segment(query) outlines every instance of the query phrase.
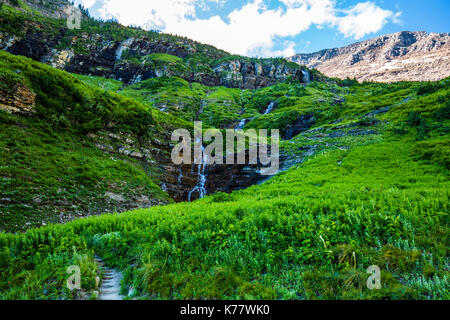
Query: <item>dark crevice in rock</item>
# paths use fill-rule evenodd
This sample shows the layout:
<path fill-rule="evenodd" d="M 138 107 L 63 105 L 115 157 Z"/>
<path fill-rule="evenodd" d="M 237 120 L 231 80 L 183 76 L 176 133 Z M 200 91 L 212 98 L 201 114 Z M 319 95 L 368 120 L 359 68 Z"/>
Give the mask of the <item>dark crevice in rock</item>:
<path fill-rule="evenodd" d="M 308 130 L 314 125 L 316 120 L 313 114 L 308 114 L 310 115 L 303 115 L 298 118 L 295 122 L 287 126 L 288 127 L 284 130 L 283 139 L 285 140 L 289 140 L 301 133 Z"/>

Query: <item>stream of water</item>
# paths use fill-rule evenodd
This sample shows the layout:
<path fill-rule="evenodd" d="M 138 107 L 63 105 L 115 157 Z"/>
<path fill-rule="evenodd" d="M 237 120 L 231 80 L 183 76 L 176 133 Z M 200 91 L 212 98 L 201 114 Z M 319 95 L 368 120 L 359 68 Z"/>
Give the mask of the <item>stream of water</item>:
<path fill-rule="evenodd" d="M 241 130 L 245 127 L 247 120 L 248 119 L 243 119 L 235 126 L 234 130 Z"/>
<path fill-rule="evenodd" d="M 305 82 L 308 84 L 310 83 L 310 74 L 308 70 L 302 70 L 302 73 L 304 77 Z"/>
<path fill-rule="evenodd" d="M 208 160 L 207 156 L 204 151 L 205 149 L 202 144 L 202 159 L 201 163 L 197 165 L 197 171 L 198 177 L 197 182 L 193 189 L 189 192 L 188 197 L 188 201 L 191 202 L 192 200 L 192 195 L 198 194 L 200 200 L 207 195 L 206 185 L 207 181 L 207 168 Z M 240 130 L 244 128 L 246 124 L 249 119 L 243 119 L 233 128 L 236 130 Z M 271 102 L 268 106 L 264 114 L 264 115 L 268 114 L 273 111 L 274 106 L 275 108 L 275 103 Z M 180 173 L 180 174 L 182 178 L 182 173 Z M 180 182 L 180 179 L 177 180 Z"/>
<path fill-rule="evenodd" d="M 273 109 L 275 105 L 275 103 L 273 102 L 271 102 L 267 108 L 264 114 L 262 115 L 266 115 L 270 113 L 270 111 L 271 113 Z"/>
<path fill-rule="evenodd" d="M 99 290 L 99 295 L 97 299 L 100 300 L 123 300 L 123 296 L 120 294 L 122 275 L 121 273 L 113 269 L 106 268 L 102 259 L 96 256 L 95 260 L 97 264 L 98 264 L 102 271 L 103 277 Z"/>
<path fill-rule="evenodd" d="M 206 171 L 208 159 L 204 151 L 205 149 L 202 145 L 202 161 L 201 163 L 197 165 L 198 179 L 196 186 L 190 191 L 188 197 L 188 201 L 191 202 L 191 198 L 194 193 L 198 193 L 199 197 L 199 199 L 202 199 L 207 193 L 206 187 L 207 177 L 207 171 Z"/>

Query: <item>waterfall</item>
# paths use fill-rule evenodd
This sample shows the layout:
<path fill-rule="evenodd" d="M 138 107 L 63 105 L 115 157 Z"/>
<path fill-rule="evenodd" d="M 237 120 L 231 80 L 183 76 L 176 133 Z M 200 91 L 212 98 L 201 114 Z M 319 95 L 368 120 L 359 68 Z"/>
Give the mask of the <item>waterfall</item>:
<path fill-rule="evenodd" d="M 198 180 L 196 186 L 190 191 L 188 197 L 188 201 L 191 202 L 191 197 L 193 193 L 197 192 L 199 195 L 199 199 L 203 198 L 207 193 L 206 188 L 206 183 L 207 177 L 206 170 L 208 159 L 208 158 L 204 151 L 205 149 L 202 145 L 202 155 L 203 153 L 202 162 L 197 166 Z"/>
<path fill-rule="evenodd" d="M 240 130 L 244 128 L 247 121 L 247 119 L 242 119 L 239 123 L 239 124 L 235 126 L 234 130 Z"/>
<path fill-rule="evenodd" d="M 275 104 L 274 102 L 271 102 L 268 107 L 264 114 L 265 115 L 270 114 L 268 113 L 272 112 L 273 108 L 274 108 Z"/>
<path fill-rule="evenodd" d="M 183 168 L 179 167 L 179 175 L 177 179 L 179 185 L 181 185 L 183 177 L 183 174 L 182 169 Z"/>
<path fill-rule="evenodd" d="M 119 47 L 116 52 L 116 61 L 120 60 L 122 57 L 123 52 L 127 49 L 129 49 L 130 45 L 134 42 L 134 38 L 130 38 L 121 42 L 121 43 L 119 46 Z"/>
<path fill-rule="evenodd" d="M 304 82 L 308 84 L 310 83 L 310 74 L 308 70 L 306 70 L 302 69 L 303 79 L 304 77 Z"/>
<path fill-rule="evenodd" d="M 135 74 L 130 81 L 130 85 L 132 85 L 142 81 L 142 75 L 137 75 Z"/>
<path fill-rule="evenodd" d="M 235 132 L 236 130 L 240 130 L 244 129 L 245 125 L 252 121 L 255 118 L 254 117 L 250 118 L 242 119 L 234 128 Z"/>

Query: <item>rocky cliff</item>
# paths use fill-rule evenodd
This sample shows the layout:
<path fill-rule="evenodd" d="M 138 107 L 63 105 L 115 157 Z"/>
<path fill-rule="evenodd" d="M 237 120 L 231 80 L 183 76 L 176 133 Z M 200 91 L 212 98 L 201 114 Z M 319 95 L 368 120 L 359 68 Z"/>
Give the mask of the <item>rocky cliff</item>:
<path fill-rule="evenodd" d="M 66 9 L 68 6 L 72 6 L 72 1 L 64 0 L 21 0 L 20 2 L 17 0 L 2 0 L 2 2 L 6 4 L 14 7 L 20 10 L 33 12 L 40 15 L 48 17 L 60 19 L 66 17 Z"/>
<path fill-rule="evenodd" d="M 132 135 L 123 133 L 116 133 L 104 131 L 89 134 L 89 138 L 93 141 L 96 147 L 111 156 L 118 157 L 126 157 L 139 161 L 143 167 L 150 167 L 154 165 L 158 168 L 157 173 L 161 188 L 169 194 L 176 202 L 197 200 L 200 196 L 199 183 L 202 174 L 205 177 L 204 182 L 201 186 L 205 195 L 221 191 L 229 193 L 235 190 L 244 189 L 261 181 L 268 177 L 261 175 L 261 169 L 259 165 L 207 165 L 203 164 L 181 165 L 174 165 L 171 160 L 170 155 L 173 145 L 167 142 L 170 138 L 169 134 L 163 133 L 163 142 L 156 139 L 147 141 L 143 141 Z M 142 198 L 140 207 L 148 204 L 149 200 L 144 201 Z M 248 149 L 245 157 L 248 159 Z"/>
<path fill-rule="evenodd" d="M 69 29 L 66 24 L 65 6 L 71 6 L 67 1 L 55 0 L 43 4 L 39 1 L 27 0 L 27 8 L 19 8 L 4 12 L 0 18 L 0 49 L 18 55 L 22 55 L 73 73 L 98 76 L 120 80 L 129 84 L 156 77 L 177 76 L 191 82 L 198 82 L 208 86 L 224 86 L 245 89 L 262 88 L 285 80 L 289 80 L 307 83 L 310 79 L 305 77 L 306 68 L 297 65 L 284 59 L 252 59 L 240 56 L 233 56 L 221 50 L 184 38 L 136 28 L 127 28 L 113 21 L 100 21 L 90 18 L 87 12 L 83 12 L 80 29 Z"/>
<path fill-rule="evenodd" d="M 0 88 L 0 110 L 4 110 L 11 113 L 17 113 L 22 115 L 26 115 L 34 112 L 36 94 L 29 89 L 25 86 L 21 84 L 17 84 L 10 88 Z"/>
<path fill-rule="evenodd" d="M 298 54 L 288 59 L 296 63 L 317 69 L 330 77 L 345 78 L 355 78 L 360 81 L 394 82 L 399 81 L 433 81 L 442 79 L 450 76 L 450 33 L 409 32 L 405 31 L 389 35 L 379 37 L 340 48 L 329 49 L 310 54 Z"/>

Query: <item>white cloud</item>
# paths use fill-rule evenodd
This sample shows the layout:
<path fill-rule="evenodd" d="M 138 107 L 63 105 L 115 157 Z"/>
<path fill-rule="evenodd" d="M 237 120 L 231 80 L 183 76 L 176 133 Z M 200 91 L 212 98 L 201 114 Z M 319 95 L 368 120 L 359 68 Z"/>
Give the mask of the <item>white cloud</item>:
<path fill-rule="evenodd" d="M 96 0 L 82 0 L 80 1 L 83 6 L 84 7 L 89 9 L 90 8 L 95 4 Z"/>
<path fill-rule="evenodd" d="M 372 2 L 365 2 L 363 3 L 359 3 L 350 9 L 345 11 L 345 16 L 343 17 L 337 18 L 338 30 L 347 37 L 352 37 L 356 39 L 360 39 L 366 35 L 381 30 L 384 25 L 391 19 L 397 18 L 398 14 L 394 16 L 392 11 L 382 9 L 378 7 Z"/>
<path fill-rule="evenodd" d="M 172 27 L 178 26 L 189 17 L 195 17 L 195 0 L 166 0 L 162 1 L 158 0 L 102 0 L 102 6 L 99 11 L 101 16 L 106 19 L 115 18 L 121 23 L 125 25 L 136 25 L 151 29 L 153 28 L 162 29 L 169 32 L 168 29 Z"/>
<path fill-rule="evenodd" d="M 292 56 L 296 54 L 295 47 L 296 43 L 292 41 L 284 41 L 282 47 L 284 49 L 277 50 L 273 50 L 273 48 L 264 46 L 258 47 L 253 50 L 252 53 L 253 56 L 264 57 L 285 57 Z"/>
<path fill-rule="evenodd" d="M 295 43 L 291 41 L 282 42 L 283 46 L 281 50 L 274 50 L 275 41 L 288 37 L 293 37 L 307 30 L 314 25 L 318 27 L 335 27 L 347 37 L 358 39 L 366 35 L 380 30 L 387 21 L 397 18 L 392 12 L 379 7 L 372 2 L 360 3 L 347 10 L 340 10 L 335 7 L 336 0 L 280 0 L 280 7 L 268 9 L 264 0 L 253 0 L 231 12 L 228 16 L 223 18 L 217 15 L 202 20 L 196 16 L 196 8 L 204 9 L 206 2 L 224 4 L 223 0 L 204 0 L 200 1 L 190 0 L 97 0 L 102 3 L 99 12 L 101 16 L 106 19 L 114 17 L 121 23 L 127 25 L 137 25 L 150 29 L 159 29 L 165 32 L 186 36 L 201 42 L 210 44 L 233 53 L 244 55 L 277 56 L 287 56 L 295 53 Z M 82 0 L 86 7 L 92 6 L 92 0 Z"/>
<path fill-rule="evenodd" d="M 403 24 L 403 22 L 400 17 L 401 17 L 402 13 L 403 12 L 397 12 L 392 19 L 392 22 L 396 24 L 400 24 L 399 25 Z"/>

